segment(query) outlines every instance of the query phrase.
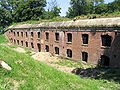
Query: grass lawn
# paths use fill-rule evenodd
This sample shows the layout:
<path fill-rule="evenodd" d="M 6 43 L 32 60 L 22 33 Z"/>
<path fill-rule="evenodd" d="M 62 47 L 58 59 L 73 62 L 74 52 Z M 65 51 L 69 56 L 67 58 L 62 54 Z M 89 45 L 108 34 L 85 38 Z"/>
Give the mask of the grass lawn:
<path fill-rule="evenodd" d="M 0 35 L 0 43 L 7 43 L 8 42 L 5 37 L 4 35 Z"/>
<path fill-rule="evenodd" d="M 17 52 L 13 50 L 12 49 L 5 46 L 0 45 L 0 60 L 4 60 L 6 62 L 12 67 L 12 71 L 8 71 L 2 68 L 0 68 L 0 90 L 37 90 L 116 90 L 120 89 L 120 84 L 119 84 L 115 82 L 114 81 L 110 82 L 106 80 L 102 79 L 101 80 L 88 78 L 81 78 L 78 76 L 70 74 L 65 73 L 53 68 L 53 67 L 47 65 L 41 62 L 34 60 L 30 55 Z"/>

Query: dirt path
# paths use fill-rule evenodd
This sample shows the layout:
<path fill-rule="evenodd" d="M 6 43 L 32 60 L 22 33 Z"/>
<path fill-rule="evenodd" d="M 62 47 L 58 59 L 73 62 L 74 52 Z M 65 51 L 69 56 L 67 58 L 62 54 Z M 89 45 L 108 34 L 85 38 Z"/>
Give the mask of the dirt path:
<path fill-rule="evenodd" d="M 50 64 L 53 62 L 59 62 L 60 60 L 61 59 L 57 57 L 50 54 L 51 53 L 45 52 L 41 52 L 37 53 L 34 55 L 32 57 L 37 60 L 41 61 L 53 67 L 54 67 L 59 70 L 65 72 L 71 73 L 71 72 L 74 68 L 63 66 L 56 64 Z"/>
<path fill-rule="evenodd" d="M 33 57 L 34 59 L 45 63 L 61 71 L 71 73 L 71 72 L 74 68 L 63 66 L 56 64 L 52 64 L 52 62 L 58 62 L 62 59 L 58 58 L 60 57 L 54 56 L 51 54 L 47 52 L 37 52 L 39 53 L 35 53 L 32 55 L 32 59 Z M 15 47 L 17 48 L 10 48 L 18 52 L 22 53 L 26 53 L 25 49 L 20 47 Z M 0 44 L 1 45 L 7 46 L 8 47 L 12 45 L 11 43 L 6 43 L 4 44 Z M 31 51 L 31 53 L 32 53 L 32 52 Z"/>
<path fill-rule="evenodd" d="M 11 48 L 14 50 L 21 53 L 26 53 L 25 49 L 20 47 L 15 47 L 17 48 Z M 3 45 L 8 47 L 13 45 L 10 43 L 3 43 L 1 44 L 0 45 Z"/>
<path fill-rule="evenodd" d="M 26 53 L 25 49 L 24 49 L 20 47 L 16 47 L 18 48 L 13 48 L 13 50 L 14 50 L 21 53 Z"/>

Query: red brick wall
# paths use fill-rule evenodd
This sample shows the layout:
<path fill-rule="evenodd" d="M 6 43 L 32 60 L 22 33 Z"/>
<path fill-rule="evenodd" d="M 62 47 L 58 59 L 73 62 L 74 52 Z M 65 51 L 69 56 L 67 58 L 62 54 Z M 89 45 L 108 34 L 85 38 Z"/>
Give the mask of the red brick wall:
<path fill-rule="evenodd" d="M 50 52 L 49 50 L 49 52 L 54 54 L 55 52 L 54 48 L 59 46 L 60 56 L 67 57 L 67 53 L 66 55 L 67 49 L 71 49 L 72 50 L 72 54 L 73 54 L 71 59 L 78 61 L 81 61 L 82 59 L 82 52 L 84 52 L 84 51 L 88 53 L 88 63 L 97 64 L 99 59 L 100 59 L 100 56 L 104 54 L 110 57 L 111 58 L 110 48 L 107 48 L 102 46 L 101 35 L 107 34 L 111 36 L 112 36 L 112 41 L 114 41 L 115 36 L 115 32 L 79 32 L 75 31 L 77 32 L 67 31 L 62 31 L 55 29 L 57 30 L 53 29 L 49 30 L 45 29 L 47 30 L 13 30 L 13 32 L 12 33 L 10 30 L 5 33 L 6 35 L 9 39 L 11 38 L 16 40 L 16 44 L 18 39 L 20 43 L 20 47 L 21 45 L 21 41 L 23 41 L 24 45 L 22 46 L 26 47 L 25 42 L 27 41 L 29 43 L 28 48 L 29 48 L 35 51 L 38 51 L 37 43 L 40 43 L 41 45 L 41 51 L 45 52 L 45 45 L 48 45 L 49 47 Z M 89 36 L 89 38 L 88 45 L 84 45 L 82 39 L 82 34 L 88 34 Z M 71 33 L 72 35 L 72 43 L 68 43 L 67 40 L 67 33 Z M 58 32 L 59 34 L 59 42 L 56 42 L 55 39 L 55 33 Z M 49 34 L 49 40 L 45 40 L 45 33 L 48 32 Z M 38 37 L 37 32 L 39 32 L 41 33 L 41 37 L 39 40 Z M 32 32 L 34 33 L 34 37 L 32 39 L 30 33 Z M 31 48 L 31 42 L 35 43 L 34 44 L 34 48 Z M 28 37 L 26 37 L 25 32 L 29 33 L 28 34 Z M 16 34 L 16 36 L 15 37 L 13 33 L 14 31 Z M 17 35 L 17 32 L 19 32 L 19 38 Z M 21 32 L 23 32 L 23 37 L 21 36 Z M 15 43 L 13 42 L 12 42 L 13 44 Z"/>

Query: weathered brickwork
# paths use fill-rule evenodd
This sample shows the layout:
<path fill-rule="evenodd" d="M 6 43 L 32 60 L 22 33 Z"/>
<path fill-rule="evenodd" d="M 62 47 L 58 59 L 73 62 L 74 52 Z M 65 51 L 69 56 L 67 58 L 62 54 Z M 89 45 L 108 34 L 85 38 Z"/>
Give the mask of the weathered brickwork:
<path fill-rule="evenodd" d="M 32 49 L 32 50 L 40 52 L 40 51 L 45 52 L 49 52 L 55 54 L 59 54 L 59 56 L 66 57 L 73 60 L 78 61 L 84 61 L 88 63 L 97 64 L 100 62 L 101 63 L 106 66 L 118 67 L 120 65 L 119 56 L 118 54 L 120 49 L 120 44 L 118 41 L 120 39 L 119 35 L 115 35 L 118 33 L 114 32 L 85 32 L 64 30 L 52 29 L 20 29 L 12 30 L 13 29 L 9 30 L 5 33 L 11 43 L 28 48 Z M 103 35 L 103 38 L 107 38 L 108 41 L 105 40 L 102 40 L 102 37 Z M 118 46 L 114 46 L 116 45 L 116 42 Z M 101 62 L 100 60 L 102 59 L 103 61 Z M 114 61 L 115 59 L 116 57 L 116 61 Z M 111 39 L 111 42 L 108 42 L 110 41 Z M 104 44 L 101 43 L 105 42 L 104 43 Z M 117 36 L 117 40 L 116 39 Z M 110 37 L 110 40 L 109 38 Z"/>
<path fill-rule="evenodd" d="M 31 49 L 35 51 L 42 52 L 49 52 L 53 54 L 57 54 L 60 56 L 64 57 L 77 61 L 83 61 L 87 63 L 90 63 L 98 65 L 114 67 L 120 67 L 120 32 L 120 19 L 119 17 L 117 18 L 106 18 L 98 19 L 80 20 L 74 21 L 54 22 L 48 22 L 36 24 L 30 24 L 14 25 L 9 27 L 8 30 L 5 34 L 8 38 L 10 42 L 16 45 L 17 45 Z"/>

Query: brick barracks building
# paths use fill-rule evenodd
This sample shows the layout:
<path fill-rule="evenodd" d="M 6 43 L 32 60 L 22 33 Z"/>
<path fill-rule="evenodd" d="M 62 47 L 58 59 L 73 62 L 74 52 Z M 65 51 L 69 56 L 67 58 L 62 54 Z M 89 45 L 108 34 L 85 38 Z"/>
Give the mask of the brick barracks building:
<path fill-rule="evenodd" d="M 53 54 L 57 54 L 57 55 L 71 59 L 77 61 L 83 61 L 87 63 L 96 64 L 101 64 L 102 66 L 119 67 L 120 67 L 120 37 L 119 33 L 120 29 L 120 18 L 100 18 L 102 19 L 98 19 L 80 20 L 74 21 L 54 22 L 49 22 L 37 24 L 26 24 L 10 26 L 6 32 L 5 33 L 5 34 L 8 38 L 10 42 L 16 45 L 31 49 L 35 51 L 42 52 L 49 52 Z"/>

